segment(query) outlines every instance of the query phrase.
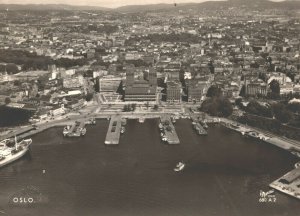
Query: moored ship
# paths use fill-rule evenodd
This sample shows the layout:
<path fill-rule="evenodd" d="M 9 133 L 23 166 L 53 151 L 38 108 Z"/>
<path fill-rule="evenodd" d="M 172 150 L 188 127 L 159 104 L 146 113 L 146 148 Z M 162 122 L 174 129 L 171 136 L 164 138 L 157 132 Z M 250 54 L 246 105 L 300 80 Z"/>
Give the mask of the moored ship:
<path fill-rule="evenodd" d="M 30 146 L 32 142 L 32 139 L 25 139 L 19 142 L 18 142 L 16 136 L 15 139 L 14 147 L 10 147 L 8 146 L 11 142 L 11 140 L 7 139 L 0 142 L 0 167 L 2 167 L 17 160 L 23 156 L 28 151 Z"/>

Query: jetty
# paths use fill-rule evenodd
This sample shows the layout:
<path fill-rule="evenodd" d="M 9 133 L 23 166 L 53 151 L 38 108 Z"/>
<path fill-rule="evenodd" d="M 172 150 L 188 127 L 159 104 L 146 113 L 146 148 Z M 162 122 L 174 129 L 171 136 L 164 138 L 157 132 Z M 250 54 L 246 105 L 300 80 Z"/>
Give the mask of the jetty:
<path fill-rule="evenodd" d="M 122 120 L 121 116 L 112 116 L 110 120 L 110 122 L 106 136 L 105 143 L 105 144 L 110 145 L 115 145 L 119 144 L 120 135 L 121 131 L 122 124 Z"/>
<path fill-rule="evenodd" d="M 85 122 L 81 121 L 82 122 L 77 121 L 71 125 L 68 125 L 64 127 L 63 134 L 66 137 L 77 137 L 84 136 L 86 133 Z"/>
<path fill-rule="evenodd" d="M 180 141 L 177 134 L 174 126 L 171 120 L 170 116 L 166 115 L 162 115 L 160 120 L 164 131 L 164 135 L 168 144 L 179 144 L 180 142 Z"/>
<path fill-rule="evenodd" d="M 269 185 L 270 187 L 289 195 L 294 197 L 298 199 L 300 199 L 300 186 L 299 188 L 300 182 L 300 167 L 297 167 L 297 168 L 289 172 L 282 177 L 276 180 Z"/>
<path fill-rule="evenodd" d="M 206 135 L 208 134 L 206 130 L 204 128 L 204 124 L 207 128 L 207 126 L 206 122 L 202 121 L 201 123 L 197 118 L 193 117 L 191 118 L 193 126 L 193 127 L 197 132 L 200 135 Z"/>

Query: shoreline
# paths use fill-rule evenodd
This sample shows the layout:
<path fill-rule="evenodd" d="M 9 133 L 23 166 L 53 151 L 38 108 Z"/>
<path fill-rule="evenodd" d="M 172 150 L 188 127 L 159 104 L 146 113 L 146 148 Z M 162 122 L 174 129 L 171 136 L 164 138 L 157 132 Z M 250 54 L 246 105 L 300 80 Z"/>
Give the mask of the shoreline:
<path fill-rule="evenodd" d="M 95 114 L 83 116 L 67 117 L 68 119 L 64 118 L 59 120 L 55 120 L 51 122 L 41 122 L 40 124 L 36 124 L 38 128 L 34 128 L 32 125 L 18 129 L 5 135 L 0 136 L 0 140 L 17 136 L 22 139 L 26 138 L 33 135 L 40 133 L 48 129 L 56 127 L 62 127 L 69 124 L 72 124 L 76 121 L 85 121 L 91 118 L 100 119 L 111 120 L 112 118 L 131 119 L 155 119 L 164 117 L 174 115 L 174 113 L 104 113 L 100 114 Z M 228 119 L 222 118 L 218 118 L 218 121 L 216 122 L 216 118 L 205 116 L 207 121 L 217 123 L 229 129 L 237 132 L 243 135 L 247 135 L 245 133 L 254 132 L 260 135 L 258 136 L 249 136 L 253 138 L 260 140 L 278 147 L 291 153 L 293 149 L 300 152 L 300 143 L 298 146 L 298 142 L 294 140 L 284 139 L 275 135 L 270 133 L 266 133 L 256 128 L 250 127 Z M 278 187 L 278 181 L 296 170 L 299 175 L 300 177 L 300 172 L 298 173 L 299 169 L 293 169 L 288 173 L 273 182 L 268 186 L 296 198 L 300 198 L 291 194 L 289 190 L 283 190 L 282 187 Z M 177 115 L 184 118 L 186 115 Z M 295 155 L 298 156 L 300 159 L 300 155 Z M 285 185 L 287 188 L 289 186 Z M 296 194 L 300 193 L 299 191 Z"/>

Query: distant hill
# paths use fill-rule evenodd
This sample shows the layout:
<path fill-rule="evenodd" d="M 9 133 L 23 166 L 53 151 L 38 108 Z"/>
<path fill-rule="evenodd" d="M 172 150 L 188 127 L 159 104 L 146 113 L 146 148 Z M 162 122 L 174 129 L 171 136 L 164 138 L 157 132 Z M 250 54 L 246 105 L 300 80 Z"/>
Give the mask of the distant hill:
<path fill-rule="evenodd" d="M 103 7 L 91 6 L 80 6 L 60 4 L 28 4 L 24 5 L 18 4 L 0 4 L 0 10 L 7 10 L 5 9 L 14 10 L 104 10 L 106 11 L 111 10 L 111 9 Z"/>
<path fill-rule="evenodd" d="M 183 4 L 179 3 L 175 5 L 173 4 L 165 4 L 143 5 L 130 5 L 117 8 L 114 10 L 121 12 L 127 12 L 129 13 L 134 12 L 149 11 L 176 10 L 201 9 L 214 10 L 222 8 L 236 7 L 240 7 L 242 6 L 250 8 L 273 9 L 300 9 L 300 0 L 289 0 L 281 2 L 274 2 L 267 0 L 229 0 L 227 1 L 208 1 L 200 3 L 187 3 Z"/>
<path fill-rule="evenodd" d="M 300 9 L 300 0 L 288 0 L 281 2 L 274 2 L 267 0 L 229 0 L 227 1 L 208 1 L 200 3 L 187 3 L 167 4 L 160 4 L 138 5 L 132 5 L 124 6 L 113 9 L 103 7 L 93 6 L 76 6 L 61 4 L 29 4 L 25 5 L 15 4 L 0 4 L 0 10 L 6 10 L 7 8 L 10 10 L 91 10 L 114 11 L 118 12 L 131 13 L 149 11 L 169 11 L 176 10 L 201 9 L 214 10 L 222 8 L 235 7 L 240 7 L 242 6 L 250 8 L 273 9 Z"/>

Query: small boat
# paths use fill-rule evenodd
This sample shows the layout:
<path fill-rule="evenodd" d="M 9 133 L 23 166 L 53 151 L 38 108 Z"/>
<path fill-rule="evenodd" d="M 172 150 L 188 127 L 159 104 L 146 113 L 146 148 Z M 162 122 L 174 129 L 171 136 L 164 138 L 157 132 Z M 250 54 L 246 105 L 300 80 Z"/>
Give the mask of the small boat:
<path fill-rule="evenodd" d="M 296 156 L 299 157 L 300 157 L 300 152 L 294 151 L 291 152 L 291 153 Z"/>
<path fill-rule="evenodd" d="M 89 120 L 85 122 L 85 124 L 96 125 L 96 119 L 94 118 L 93 118 L 89 119 Z"/>
<path fill-rule="evenodd" d="M 140 119 L 139 117 L 139 123 L 144 123 L 145 119 L 146 118 L 141 117 Z"/>
<path fill-rule="evenodd" d="M 171 117 L 171 120 L 174 125 L 176 122 L 176 121 L 175 117 Z"/>
<path fill-rule="evenodd" d="M 204 129 L 208 129 L 208 126 L 206 122 L 204 121 L 202 121 L 200 122 Z"/>
<path fill-rule="evenodd" d="M 163 127 L 162 123 L 159 123 L 159 128 L 162 129 Z"/>
<path fill-rule="evenodd" d="M 162 137 L 162 141 L 168 142 L 167 141 L 169 140 L 165 137 Z"/>
<path fill-rule="evenodd" d="M 80 128 L 79 131 L 80 131 L 80 135 L 83 136 L 85 135 L 87 131 L 86 128 Z"/>
<path fill-rule="evenodd" d="M 120 133 L 123 134 L 125 133 L 125 127 L 122 126 L 121 129 Z"/>
<path fill-rule="evenodd" d="M 174 169 L 175 172 L 177 172 L 181 171 L 185 168 L 185 164 L 183 162 L 179 162 Z"/>
<path fill-rule="evenodd" d="M 72 128 L 70 127 L 72 126 L 68 125 L 64 127 L 63 131 L 63 135 L 65 136 L 71 131 L 68 131 Z"/>

